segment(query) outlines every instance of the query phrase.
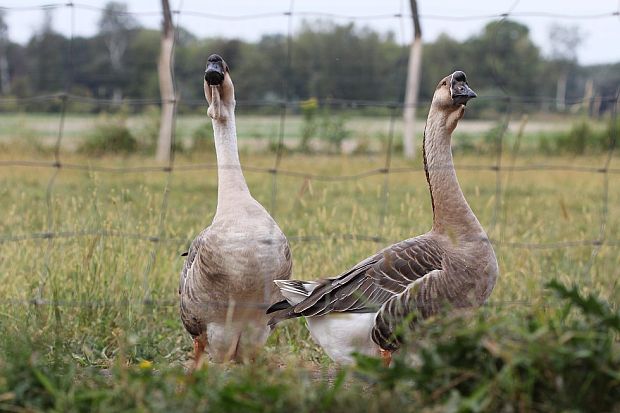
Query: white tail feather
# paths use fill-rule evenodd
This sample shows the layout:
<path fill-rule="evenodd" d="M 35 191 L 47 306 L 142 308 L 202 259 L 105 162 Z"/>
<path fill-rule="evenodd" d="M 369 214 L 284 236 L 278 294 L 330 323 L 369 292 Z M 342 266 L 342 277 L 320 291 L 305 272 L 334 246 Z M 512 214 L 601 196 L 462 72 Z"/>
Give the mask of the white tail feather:
<path fill-rule="evenodd" d="M 294 305 L 298 304 L 310 295 L 310 293 L 320 284 L 312 281 L 284 280 L 274 280 L 274 282 L 280 290 L 282 294 L 289 304 Z"/>

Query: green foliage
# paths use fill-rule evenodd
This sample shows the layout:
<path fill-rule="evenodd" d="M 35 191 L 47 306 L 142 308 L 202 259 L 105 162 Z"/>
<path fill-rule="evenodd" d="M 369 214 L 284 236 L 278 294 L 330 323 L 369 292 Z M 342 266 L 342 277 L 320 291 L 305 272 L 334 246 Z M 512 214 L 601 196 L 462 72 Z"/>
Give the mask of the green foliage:
<path fill-rule="evenodd" d="M 482 142 L 483 146 L 488 152 L 493 153 L 497 152 L 499 145 L 504 142 L 507 125 L 502 122 L 497 122 L 493 127 L 486 131 L 483 135 Z"/>
<path fill-rule="evenodd" d="M 191 142 L 192 151 L 204 152 L 208 152 L 213 153 L 215 150 L 213 128 L 212 122 L 205 122 L 194 129 L 192 136 L 192 144 Z"/>
<path fill-rule="evenodd" d="M 158 59 L 161 35 L 159 30 L 139 29 L 135 35 L 131 38 L 127 48 L 126 55 L 131 57 L 128 61 L 125 69 L 121 73 L 124 79 L 125 85 L 123 89 L 123 95 L 135 98 L 159 98 L 159 84 L 157 70 L 155 70 L 155 65 Z M 105 77 L 95 71 L 91 72 L 91 76 Z M 108 90 L 108 95 L 112 92 Z"/>
<path fill-rule="evenodd" d="M 276 138 L 269 141 L 267 148 L 268 151 L 275 154 L 290 154 L 292 151 L 287 147 L 285 143 L 280 144 L 280 140 Z"/>
<path fill-rule="evenodd" d="M 558 146 L 567 151 L 572 153 L 581 154 L 585 153 L 587 143 L 589 138 L 594 138 L 592 129 L 586 121 L 582 121 L 574 124 L 568 134 L 558 142 Z"/>
<path fill-rule="evenodd" d="M 220 366 L 213 364 L 190 375 L 165 351 L 175 342 L 169 338 L 180 333 L 172 325 L 162 330 L 164 335 L 151 337 L 152 342 L 164 341 L 163 353 L 139 353 L 150 343 L 132 337 L 146 331 L 139 323 L 130 337 L 111 329 L 112 339 L 106 347 L 117 348 L 105 368 L 85 367 L 70 338 L 72 326 L 62 325 L 66 310 L 50 308 L 51 318 L 45 321 L 46 308 L 34 308 L 27 326 L 18 334 L 5 334 L 0 337 L 0 409 L 4 411 L 81 411 L 106 412 L 134 410 L 160 412 L 172 411 L 327 412 L 355 411 L 366 412 L 394 411 L 491 412 L 505 411 L 542 412 L 573 411 L 616 411 L 620 406 L 620 346 L 615 335 L 620 333 L 620 315 L 593 295 L 585 295 L 556 281 L 547 285 L 562 300 L 557 302 L 548 297 L 548 303 L 557 304 L 557 308 L 482 308 L 475 314 L 436 317 L 421 324 L 412 339 L 411 346 L 400 351 L 389 368 L 384 367 L 378 358 L 357 355 L 358 365 L 352 369 L 309 368 L 297 359 L 299 348 L 311 343 L 302 321 L 278 329 L 273 343 L 291 348 L 296 354 L 279 361 L 268 351 L 250 365 Z M 0 319 L 2 331 L 12 331 L 12 319 Z M 146 322 L 150 315 L 134 313 L 137 323 Z"/>
<path fill-rule="evenodd" d="M 573 124 L 568 132 L 561 132 L 551 133 L 541 137 L 539 141 L 539 146 L 542 151 L 546 153 L 567 153 L 581 155 L 588 153 L 599 153 L 610 148 L 610 139 L 613 133 L 611 124 L 606 130 L 598 130 L 593 127 L 591 123 L 586 120 L 582 120 Z"/>
<path fill-rule="evenodd" d="M 408 48 L 398 45 L 393 34 L 383 35 L 364 27 L 357 27 L 352 23 L 339 25 L 332 22 L 319 20 L 303 22 L 293 41 L 292 70 L 287 75 L 291 77 L 292 96 L 301 97 L 315 96 L 320 99 L 335 97 L 346 99 L 389 100 L 401 100 L 404 88 Z M 280 63 L 285 60 L 275 60 Z"/>
<path fill-rule="evenodd" d="M 536 308 L 514 311 L 482 310 L 478 316 L 445 316 L 425 322 L 411 338 L 411 356 L 405 353 L 396 358 L 390 368 L 383 367 L 378 359 L 358 356 L 359 370 L 385 387 L 400 393 L 418 394 L 425 406 L 442 406 L 441 411 L 475 412 L 480 411 L 531 411 L 544 412 L 569 411 L 616 411 L 620 406 L 620 346 L 616 338 L 620 330 L 620 314 L 593 295 L 583 296 L 576 287 L 569 288 L 554 280 L 546 285 L 563 300 L 564 310 L 540 310 Z M 579 311 L 571 315 L 571 307 Z"/>
<path fill-rule="evenodd" d="M 321 122 L 321 135 L 330 145 L 333 151 L 338 152 L 340 151 L 343 140 L 350 136 L 351 131 L 346 126 L 346 118 L 342 115 L 332 113 L 327 106 L 323 110 Z"/>
<path fill-rule="evenodd" d="M 156 149 L 158 140 L 161 120 L 161 112 L 159 107 L 155 106 L 148 106 L 141 115 L 141 127 L 137 134 L 139 141 L 139 146 L 148 153 L 154 153 Z"/>
<path fill-rule="evenodd" d="M 493 79 L 488 83 L 503 90 L 508 94 L 516 93 L 527 96 L 536 95 L 536 79 L 539 78 L 541 58 L 539 48 L 530 40 L 528 27 L 520 23 L 506 19 L 494 22 L 488 23 L 481 34 L 472 38 L 468 44 L 471 48 L 472 58 L 479 65 L 472 65 L 476 71 L 476 75 L 483 79 Z"/>
<path fill-rule="evenodd" d="M 366 27 L 318 20 L 304 21 L 291 40 L 291 66 L 287 67 L 287 38 L 283 35 L 265 35 L 255 42 L 218 38 L 199 39 L 181 27 L 175 49 L 175 80 L 182 100 L 179 109 L 185 111 L 195 110 L 192 100 L 203 99 L 202 78 L 206 56 L 213 52 L 221 54 L 229 63 L 240 101 L 264 100 L 274 102 L 287 98 L 292 100 L 305 99 L 313 96 L 321 100 L 332 98 L 400 102 L 404 97 L 409 48 L 397 42 L 394 34 L 382 34 Z M 68 80 L 66 53 L 57 53 L 71 49 L 71 85 L 73 94 L 103 98 L 126 96 L 134 98 L 159 98 L 158 74 L 154 67 L 159 53 L 160 31 L 138 27 L 127 15 L 114 15 L 124 6 L 110 3 L 102 21 L 101 32 L 91 37 L 78 37 L 72 40 L 54 32 L 38 32 L 24 45 L 9 43 L 8 58 L 12 74 L 11 92 L 19 97 L 56 93 L 64 89 Z M 440 78 L 456 69 L 465 70 L 469 75 L 471 86 L 482 96 L 555 96 L 557 72 L 532 41 L 528 27 L 509 19 L 489 22 L 483 30 L 461 41 L 442 34 L 435 41 L 424 44 L 420 98 L 422 102 L 429 101 Z M 616 93 L 618 78 L 617 64 L 574 68 L 571 72 L 567 99 L 581 98 L 586 79 L 596 79 L 595 96 L 612 96 Z M 506 103 L 493 99 L 481 99 L 471 109 L 470 116 L 483 116 L 504 111 Z M 50 100 L 22 104 L 33 110 L 57 111 L 61 108 L 58 102 Z M 115 43 L 125 53 L 110 54 L 108 46 Z M 603 101 L 599 113 L 610 111 L 613 102 Z M 77 110 L 85 110 L 85 105 L 72 105 Z M 252 108 L 255 112 L 274 109 Z"/>
<path fill-rule="evenodd" d="M 527 26 L 505 18 L 505 20 L 489 22 L 480 33 L 474 35 L 461 43 L 445 34 L 439 36 L 435 43 L 425 44 L 421 85 L 421 96 L 430 100 L 442 73 L 447 74 L 456 69 L 464 70 L 468 75 L 469 82 L 480 96 L 494 96 L 515 95 L 526 96 L 539 95 L 548 79 L 542 69 L 543 60 L 537 47 L 530 38 Z M 490 111 L 497 105 L 496 111 L 501 113 L 503 104 L 495 99 L 491 100 L 483 100 L 472 106 L 472 114 L 485 110 Z"/>
<path fill-rule="evenodd" d="M 119 118 L 105 119 L 101 120 L 78 148 L 78 152 L 94 155 L 100 155 L 108 153 L 122 153 L 127 154 L 135 152 L 138 148 L 138 143 L 136 139 L 127 127 L 123 118 Z"/>
<path fill-rule="evenodd" d="M 161 120 L 161 111 L 159 107 L 155 106 L 148 106 L 143 113 L 137 116 L 137 120 L 139 120 L 140 127 L 136 130 L 135 134 L 137 138 L 137 149 L 142 152 L 148 154 L 154 154 L 156 150 L 158 142 Z M 183 152 L 184 148 L 179 138 L 175 135 L 174 150 L 177 153 Z M 125 112 L 121 112 L 121 117 L 122 117 Z"/>
<path fill-rule="evenodd" d="M 526 133 L 519 138 L 514 131 L 506 130 L 505 122 L 498 122 L 486 131 L 479 133 L 462 133 L 457 130 L 453 139 L 453 149 L 455 153 L 496 154 L 498 150 L 501 136 L 502 151 L 509 154 L 512 149 L 511 145 L 515 143 L 516 139 L 520 139 L 518 153 L 542 153 L 548 155 L 560 156 L 568 154 L 573 155 L 586 155 L 603 153 L 610 149 L 615 132 L 610 121 L 605 129 L 590 120 L 584 119 L 574 123 L 567 131 L 554 130 Z"/>
<path fill-rule="evenodd" d="M 316 98 L 311 98 L 300 103 L 300 107 L 302 114 L 302 118 L 303 122 L 301 127 L 299 148 L 302 152 L 306 152 L 310 149 L 309 144 L 310 140 L 315 137 L 318 129 L 317 116 L 319 107 L 318 106 L 318 102 Z"/>
<path fill-rule="evenodd" d="M 500 140 L 503 145 L 505 145 L 508 139 L 509 135 L 506 130 L 506 125 L 502 122 L 498 122 L 481 134 L 463 133 L 456 132 L 453 141 L 453 150 L 454 152 L 482 154 L 496 154 L 499 148 Z"/>
<path fill-rule="evenodd" d="M 593 295 L 583 296 L 576 285 L 569 288 L 556 280 L 552 280 L 546 286 L 554 291 L 558 296 L 566 301 L 566 312 L 573 307 L 577 307 L 584 316 L 588 318 L 592 326 L 598 326 L 597 330 L 604 331 L 615 332 L 620 333 L 620 313 L 611 310 L 607 304 Z"/>
<path fill-rule="evenodd" d="M 344 371 L 336 375 L 333 385 L 313 383 L 309 372 L 265 367 L 240 366 L 232 370 L 214 366 L 189 374 L 179 367 L 167 367 L 145 362 L 134 365 L 125 365 L 120 362 L 114 364 L 104 376 L 95 370 L 77 371 L 75 364 L 67 357 L 63 357 L 54 370 L 36 357 L 29 357 L 26 351 L 32 348 L 21 346 L 12 352 L 13 359 L 7 372 L 14 373 L 7 382 L 0 384 L 0 393 L 3 397 L 0 406 L 3 410 L 24 409 L 31 411 L 75 411 L 98 412 L 137 411 L 166 412 L 173 411 L 184 412 L 207 411 L 223 412 L 228 411 L 261 412 L 309 411 L 341 411 L 348 406 L 363 409 L 362 400 L 356 399 L 356 393 L 362 390 L 358 384 L 354 390 L 341 393 L 346 375 Z"/>

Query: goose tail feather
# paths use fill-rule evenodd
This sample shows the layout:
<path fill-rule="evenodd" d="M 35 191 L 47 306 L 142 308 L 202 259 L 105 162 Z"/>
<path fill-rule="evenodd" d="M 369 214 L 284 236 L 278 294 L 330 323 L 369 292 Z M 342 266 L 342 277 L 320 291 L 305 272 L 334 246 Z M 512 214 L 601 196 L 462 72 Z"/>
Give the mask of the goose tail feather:
<path fill-rule="evenodd" d="M 308 297 L 319 284 L 319 283 L 312 281 L 286 280 L 274 280 L 274 282 L 279 289 L 286 300 L 291 306 L 295 306 Z"/>
<path fill-rule="evenodd" d="M 289 280 L 274 280 L 274 282 L 281 292 L 285 299 L 271 305 L 266 311 L 267 314 L 276 313 L 269 321 L 268 324 L 272 329 L 279 322 L 285 319 L 297 316 L 292 312 L 292 308 L 307 298 L 320 284 L 319 282 L 311 281 Z"/>

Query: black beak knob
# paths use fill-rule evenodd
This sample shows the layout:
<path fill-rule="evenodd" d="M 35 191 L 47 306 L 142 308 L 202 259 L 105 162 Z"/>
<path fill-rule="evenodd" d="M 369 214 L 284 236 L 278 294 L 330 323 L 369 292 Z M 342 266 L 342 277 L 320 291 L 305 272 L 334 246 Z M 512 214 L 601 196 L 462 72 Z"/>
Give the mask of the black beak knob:
<path fill-rule="evenodd" d="M 207 66 L 205 71 L 205 75 L 204 79 L 210 85 L 219 85 L 223 82 L 225 70 L 224 67 L 225 64 L 222 58 L 218 55 L 215 54 L 208 57 Z"/>

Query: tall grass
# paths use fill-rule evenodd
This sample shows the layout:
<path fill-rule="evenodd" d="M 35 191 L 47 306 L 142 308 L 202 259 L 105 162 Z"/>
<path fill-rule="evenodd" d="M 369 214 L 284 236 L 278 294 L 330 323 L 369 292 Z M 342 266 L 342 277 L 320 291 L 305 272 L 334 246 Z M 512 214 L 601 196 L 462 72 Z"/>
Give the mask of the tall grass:
<path fill-rule="evenodd" d="M 190 377 L 184 371 L 192 346 L 180 323 L 176 306 L 178 275 L 188 241 L 209 223 L 216 207 L 216 178 L 214 170 L 175 170 L 171 178 L 168 207 L 160 228 L 160 217 L 166 174 L 157 172 L 122 174 L 60 170 L 50 192 L 51 210 L 47 208 L 46 191 L 54 170 L 25 168 L 0 168 L 0 234 L 18 236 L 50 229 L 56 232 L 90 229 L 164 236 L 168 241 L 160 243 L 140 239 L 91 235 L 74 238 L 38 239 L 0 243 L 0 410 L 57 411 L 438 411 L 551 411 L 597 407 L 601 411 L 618 409 L 611 397 L 617 394 L 618 333 L 599 320 L 617 311 L 620 259 L 616 246 L 603 245 L 593 258 L 593 245 L 556 249 L 528 249 L 506 246 L 512 242 L 548 242 L 598 238 L 601 224 L 604 183 L 599 175 L 560 171 L 523 171 L 501 176 L 502 191 L 497 199 L 495 171 L 457 169 L 461 164 L 494 165 L 495 157 L 456 154 L 457 172 L 467 198 L 492 239 L 504 242 L 496 246 L 501 274 L 488 306 L 467 319 L 439 318 L 424 324 L 415 332 L 410 351 L 401 353 L 393 369 L 382 369 L 372 360 L 362 360 L 359 368 L 341 373 L 311 340 L 300 319 L 276 329 L 261 357 L 251 366 L 212 366 Z M 430 201 L 423 171 L 390 174 L 387 205 L 383 201 L 384 175 L 343 182 L 328 182 L 278 175 L 276 198 L 272 204 L 272 176 L 247 170 L 245 174 L 254 196 L 268 208 L 291 240 L 295 277 L 307 279 L 335 275 L 387 244 L 427 231 L 431 222 Z M 383 156 L 313 156 L 294 154 L 282 157 L 281 169 L 318 174 L 351 174 L 383 167 Z M 605 227 L 608 240 L 620 239 L 620 179 L 609 174 L 609 208 Z M 150 160 L 136 156 L 95 159 L 69 153 L 63 155 L 74 163 L 112 166 L 147 165 Z M 587 154 L 581 157 L 516 159 L 517 163 L 598 164 L 601 158 Z M 590 295 L 613 306 L 597 314 L 566 310 L 566 303 L 587 302 Z M 554 278 L 567 285 L 578 284 L 580 301 L 567 292 L 560 301 L 545 285 Z M 241 153 L 243 165 L 272 168 L 273 155 Z M 329 237 L 336 232 L 382 236 L 382 243 Z M 306 235 L 324 235 L 316 242 L 294 241 Z M 393 167 L 412 166 L 410 162 L 394 157 Z M 196 161 L 182 154 L 175 160 L 179 165 Z M 53 304 L 34 304 L 38 294 Z M 30 153 L 29 159 L 47 156 Z"/>

